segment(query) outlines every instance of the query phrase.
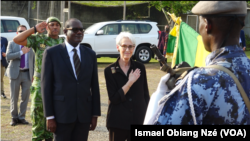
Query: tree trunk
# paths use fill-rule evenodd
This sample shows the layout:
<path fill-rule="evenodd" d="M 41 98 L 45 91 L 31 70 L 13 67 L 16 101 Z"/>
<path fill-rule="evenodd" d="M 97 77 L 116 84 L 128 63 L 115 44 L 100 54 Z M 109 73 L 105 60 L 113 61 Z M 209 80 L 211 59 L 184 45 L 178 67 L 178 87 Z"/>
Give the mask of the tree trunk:
<path fill-rule="evenodd" d="M 170 25 L 171 19 L 170 20 L 167 16 L 167 13 L 163 7 L 162 4 L 161 0 L 160 3 L 161 8 L 162 6 L 162 10 L 165 16 L 168 23 L 168 25 Z"/>
<path fill-rule="evenodd" d="M 126 20 L 126 1 L 124 1 L 124 7 L 123 16 L 123 20 Z"/>

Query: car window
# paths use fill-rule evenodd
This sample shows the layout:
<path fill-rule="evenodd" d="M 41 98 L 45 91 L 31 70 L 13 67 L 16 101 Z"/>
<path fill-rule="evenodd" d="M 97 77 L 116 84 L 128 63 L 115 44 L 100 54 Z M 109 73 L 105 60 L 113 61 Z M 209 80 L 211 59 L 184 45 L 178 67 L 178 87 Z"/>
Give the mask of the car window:
<path fill-rule="evenodd" d="M 152 26 L 148 24 L 139 24 L 140 29 L 140 33 L 146 33 L 150 32 L 150 31 L 152 28 Z"/>
<path fill-rule="evenodd" d="M 12 32 L 16 32 L 17 31 L 17 27 L 21 24 L 16 20 L 1 20 L 1 33 Z"/>
<path fill-rule="evenodd" d="M 94 23 L 96 24 L 94 24 L 90 26 L 85 30 L 84 34 L 87 34 L 91 32 L 91 31 L 96 29 L 96 26 L 99 24 Z"/>
<path fill-rule="evenodd" d="M 103 35 L 118 35 L 118 24 L 111 24 L 107 25 L 101 28 L 100 30 L 103 30 Z"/>
<path fill-rule="evenodd" d="M 132 34 L 138 34 L 139 32 L 138 33 L 138 29 L 136 25 L 137 24 L 121 24 L 121 31 L 124 32 L 130 32 Z"/>
<path fill-rule="evenodd" d="M 5 32 L 4 31 L 2 20 L 1 21 L 1 33 Z"/>

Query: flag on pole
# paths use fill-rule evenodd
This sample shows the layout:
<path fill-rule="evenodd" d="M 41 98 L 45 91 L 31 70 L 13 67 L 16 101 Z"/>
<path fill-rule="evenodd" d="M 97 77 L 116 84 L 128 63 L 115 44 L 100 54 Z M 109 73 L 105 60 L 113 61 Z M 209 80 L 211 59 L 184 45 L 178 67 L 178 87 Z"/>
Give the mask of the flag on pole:
<path fill-rule="evenodd" d="M 174 48 L 176 41 L 176 34 L 177 34 L 176 30 L 176 26 L 174 26 L 172 30 L 170 32 L 168 38 L 167 46 L 166 57 L 168 58 L 172 58 L 174 50 Z"/>
<path fill-rule="evenodd" d="M 187 24 L 184 22 L 182 22 L 180 17 L 176 18 L 172 13 L 171 16 L 175 24 L 174 28 L 170 31 L 167 49 L 166 57 L 168 58 L 172 58 L 172 63 L 171 67 L 174 67 L 175 65 L 180 63 L 184 61 L 186 62 L 192 67 L 196 66 L 199 67 L 205 66 L 205 59 L 210 52 L 206 51 L 203 43 L 201 35 L 200 35 L 192 28 Z"/>

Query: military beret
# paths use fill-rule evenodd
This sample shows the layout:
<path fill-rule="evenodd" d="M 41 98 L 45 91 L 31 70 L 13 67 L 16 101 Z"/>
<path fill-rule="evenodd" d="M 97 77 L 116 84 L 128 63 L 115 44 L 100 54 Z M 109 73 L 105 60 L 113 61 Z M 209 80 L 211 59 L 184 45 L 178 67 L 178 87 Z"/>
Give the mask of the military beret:
<path fill-rule="evenodd" d="M 47 17 L 46 23 L 53 22 L 58 22 L 60 25 L 61 26 L 60 20 L 58 18 L 54 17 L 49 17 L 48 19 Z"/>
<path fill-rule="evenodd" d="M 247 13 L 247 5 L 246 1 L 199 1 L 192 9 L 192 13 L 199 15 L 246 15 Z"/>

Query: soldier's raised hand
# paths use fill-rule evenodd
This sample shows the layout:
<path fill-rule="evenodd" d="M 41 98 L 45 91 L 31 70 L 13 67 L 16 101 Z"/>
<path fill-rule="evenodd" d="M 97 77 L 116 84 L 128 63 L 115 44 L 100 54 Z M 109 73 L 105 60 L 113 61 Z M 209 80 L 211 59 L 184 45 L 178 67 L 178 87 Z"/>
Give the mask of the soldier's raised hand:
<path fill-rule="evenodd" d="M 40 33 L 44 32 L 46 29 L 47 24 L 44 20 L 44 22 L 42 22 L 36 25 L 36 31 Z"/>

